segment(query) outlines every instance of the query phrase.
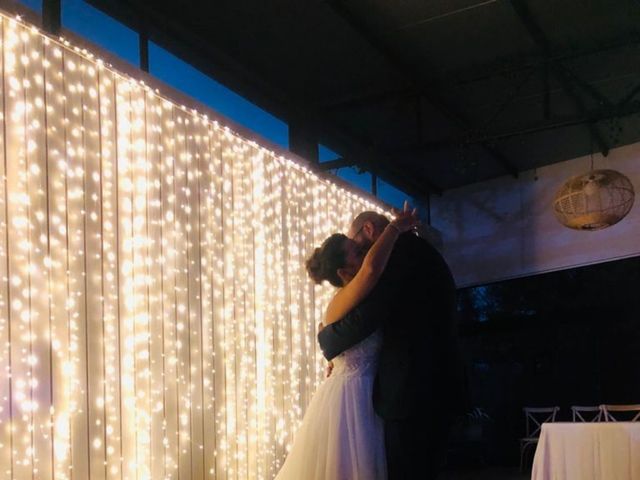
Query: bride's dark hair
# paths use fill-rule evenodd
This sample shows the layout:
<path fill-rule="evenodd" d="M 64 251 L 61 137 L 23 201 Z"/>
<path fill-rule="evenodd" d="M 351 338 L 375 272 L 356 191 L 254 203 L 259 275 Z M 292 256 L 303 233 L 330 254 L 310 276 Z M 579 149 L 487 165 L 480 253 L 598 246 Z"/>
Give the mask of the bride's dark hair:
<path fill-rule="evenodd" d="M 344 267 L 346 259 L 344 247 L 344 243 L 347 238 L 345 234 L 336 233 L 327 238 L 320 247 L 315 249 L 313 253 L 306 261 L 306 268 L 309 275 L 314 282 L 319 284 L 326 280 L 332 285 L 336 287 L 342 287 L 343 283 L 337 272 L 340 268 Z"/>

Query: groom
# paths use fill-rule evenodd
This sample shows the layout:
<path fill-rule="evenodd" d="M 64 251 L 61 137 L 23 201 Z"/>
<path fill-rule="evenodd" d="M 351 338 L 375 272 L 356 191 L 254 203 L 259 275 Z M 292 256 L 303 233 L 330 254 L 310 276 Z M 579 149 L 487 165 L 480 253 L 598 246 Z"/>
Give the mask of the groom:
<path fill-rule="evenodd" d="M 405 233 L 399 237 L 383 274 L 378 283 L 364 301 L 355 309 L 356 313 L 326 327 L 317 336 L 325 357 L 330 360 L 368 336 L 380 326 L 383 332 L 383 342 L 373 394 L 373 402 L 376 413 L 384 420 L 389 480 L 436 479 L 442 462 L 449 428 L 453 415 L 463 407 L 463 382 L 454 324 L 456 290 L 450 270 L 439 252 L 425 240 L 411 233 Z M 389 222 L 386 217 L 374 212 L 363 212 L 353 220 L 348 236 L 366 250 L 373 244 Z"/>

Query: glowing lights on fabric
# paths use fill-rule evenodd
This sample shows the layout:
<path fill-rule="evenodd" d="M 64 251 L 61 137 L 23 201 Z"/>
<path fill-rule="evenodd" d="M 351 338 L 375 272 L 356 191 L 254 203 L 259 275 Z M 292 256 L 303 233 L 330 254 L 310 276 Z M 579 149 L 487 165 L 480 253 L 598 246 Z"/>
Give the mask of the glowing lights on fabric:
<path fill-rule="evenodd" d="M 332 288 L 312 286 L 304 269 L 304 259 L 319 242 L 334 231 L 344 230 L 355 212 L 380 207 L 239 136 L 197 112 L 177 105 L 142 83 L 118 73 L 86 51 L 49 37 L 15 19 L 1 16 L 0 231 L 0 479 L 160 479 L 164 478 L 271 479 L 277 472 L 313 391 L 322 378 L 323 364 L 314 336 Z"/>

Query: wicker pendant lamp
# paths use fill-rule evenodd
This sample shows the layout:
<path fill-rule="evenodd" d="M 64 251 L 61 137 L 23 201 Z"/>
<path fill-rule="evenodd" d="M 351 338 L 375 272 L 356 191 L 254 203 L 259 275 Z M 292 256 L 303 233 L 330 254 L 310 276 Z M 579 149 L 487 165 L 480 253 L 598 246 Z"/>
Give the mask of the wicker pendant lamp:
<path fill-rule="evenodd" d="M 617 223 L 627 215 L 633 206 L 635 195 L 633 186 L 629 179 L 618 171 L 608 169 L 592 170 L 590 172 L 570 178 L 560 189 L 554 198 L 554 211 L 557 218 L 566 227 L 579 230 L 597 230 L 609 227 Z"/>

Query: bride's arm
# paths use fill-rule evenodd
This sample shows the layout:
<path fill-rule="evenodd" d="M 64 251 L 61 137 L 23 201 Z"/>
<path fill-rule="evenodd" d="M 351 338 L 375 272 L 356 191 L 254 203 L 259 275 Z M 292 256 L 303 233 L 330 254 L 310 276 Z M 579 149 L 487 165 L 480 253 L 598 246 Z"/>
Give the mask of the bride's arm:
<path fill-rule="evenodd" d="M 329 303 L 323 324 L 328 325 L 340 319 L 363 300 L 377 283 L 385 268 L 396 240 L 400 234 L 412 228 L 416 223 L 415 211 L 409 212 L 405 210 L 397 218 L 387 225 L 379 237 L 369 250 L 363 261 L 362 265 L 355 276 L 347 285 L 340 289 Z"/>

